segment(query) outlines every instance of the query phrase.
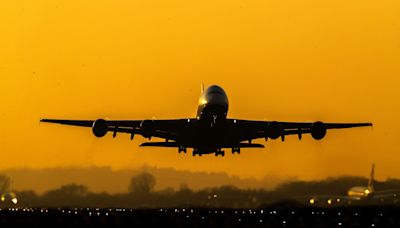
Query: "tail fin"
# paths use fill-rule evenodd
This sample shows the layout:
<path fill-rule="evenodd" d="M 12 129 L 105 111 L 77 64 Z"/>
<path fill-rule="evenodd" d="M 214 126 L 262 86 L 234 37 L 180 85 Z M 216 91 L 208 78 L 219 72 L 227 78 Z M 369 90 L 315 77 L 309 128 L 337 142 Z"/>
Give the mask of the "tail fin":
<path fill-rule="evenodd" d="M 374 172 L 375 166 L 374 162 L 372 165 L 370 176 L 370 178 L 368 184 L 368 188 L 373 189 L 374 189 L 374 178 L 375 170 Z"/>
<path fill-rule="evenodd" d="M 204 91 L 204 83 L 202 81 L 201 86 L 201 93 L 205 92 Z"/>

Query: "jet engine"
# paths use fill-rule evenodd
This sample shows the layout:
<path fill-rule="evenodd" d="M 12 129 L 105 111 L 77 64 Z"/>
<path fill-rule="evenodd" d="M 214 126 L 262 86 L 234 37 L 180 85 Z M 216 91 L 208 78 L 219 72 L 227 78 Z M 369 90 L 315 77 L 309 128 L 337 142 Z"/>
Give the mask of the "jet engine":
<path fill-rule="evenodd" d="M 268 124 L 265 130 L 265 138 L 267 138 L 276 139 L 280 137 L 282 133 L 282 128 L 281 124 L 275 121 L 273 121 Z"/>
<path fill-rule="evenodd" d="M 322 122 L 318 121 L 314 123 L 313 123 L 311 127 L 311 133 L 312 137 L 316 140 L 320 140 L 324 138 L 327 132 L 327 130 L 326 125 Z"/>
<path fill-rule="evenodd" d="M 92 126 L 92 130 L 93 134 L 97 137 L 101 137 L 105 136 L 108 130 L 108 125 L 106 120 L 102 119 L 99 119 L 95 120 Z"/>
<path fill-rule="evenodd" d="M 142 136 L 146 138 L 150 138 L 152 136 L 155 129 L 155 126 L 153 121 L 151 120 L 143 120 L 140 125 L 141 132 Z"/>

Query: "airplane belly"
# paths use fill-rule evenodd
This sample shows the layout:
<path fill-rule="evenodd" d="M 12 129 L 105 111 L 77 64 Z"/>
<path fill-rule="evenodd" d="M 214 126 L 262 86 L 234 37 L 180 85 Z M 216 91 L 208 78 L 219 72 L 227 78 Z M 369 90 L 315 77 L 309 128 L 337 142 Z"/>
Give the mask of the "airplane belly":
<path fill-rule="evenodd" d="M 204 152 L 208 152 L 210 153 L 215 151 L 219 148 L 226 144 L 226 131 L 222 123 L 220 124 L 216 124 L 213 126 L 211 126 L 207 123 L 202 123 L 197 129 L 195 140 L 195 144 L 194 147 L 199 148 L 203 148 Z"/>

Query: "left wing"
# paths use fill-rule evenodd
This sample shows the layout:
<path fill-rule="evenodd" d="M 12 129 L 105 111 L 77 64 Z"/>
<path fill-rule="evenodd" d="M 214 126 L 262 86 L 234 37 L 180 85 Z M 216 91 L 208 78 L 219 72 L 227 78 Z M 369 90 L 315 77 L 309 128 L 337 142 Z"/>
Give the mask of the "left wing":
<path fill-rule="evenodd" d="M 372 123 L 324 123 L 319 121 L 315 122 L 289 122 L 267 121 L 257 121 L 245 120 L 230 119 L 226 120 L 229 121 L 233 127 L 231 133 L 234 138 L 239 141 L 253 140 L 254 139 L 262 138 L 269 139 L 267 138 L 276 139 L 280 137 L 284 141 L 286 135 L 298 135 L 299 139 L 301 139 L 303 134 L 311 134 L 314 139 L 319 140 L 325 137 L 327 130 L 332 129 L 338 129 L 358 127 L 372 126 Z"/>

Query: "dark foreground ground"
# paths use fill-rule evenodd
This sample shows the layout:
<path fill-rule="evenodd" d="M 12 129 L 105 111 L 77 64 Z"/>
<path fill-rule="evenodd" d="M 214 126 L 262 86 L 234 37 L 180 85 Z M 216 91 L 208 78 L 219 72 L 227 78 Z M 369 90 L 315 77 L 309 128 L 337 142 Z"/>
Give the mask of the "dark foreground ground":
<path fill-rule="evenodd" d="M 347 207 L 323 208 L 292 206 L 273 206 L 269 207 L 256 209 L 227 209 L 189 208 L 145 209 L 121 209 L 117 208 L 107 209 L 85 208 L 56 208 L 52 209 L 44 208 L 3 208 L 0 212 L 0 227 L 42 227 L 47 226 L 59 228 L 60 227 L 125 227 L 129 226 L 133 227 L 364 227 L 400 227 L 400 207 L 384 206 L 369 206 Z"/>

